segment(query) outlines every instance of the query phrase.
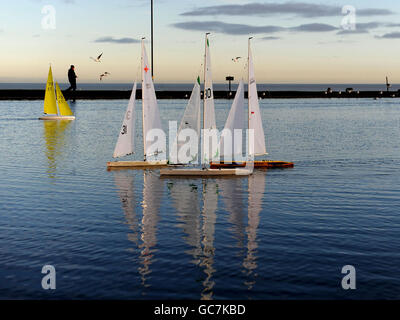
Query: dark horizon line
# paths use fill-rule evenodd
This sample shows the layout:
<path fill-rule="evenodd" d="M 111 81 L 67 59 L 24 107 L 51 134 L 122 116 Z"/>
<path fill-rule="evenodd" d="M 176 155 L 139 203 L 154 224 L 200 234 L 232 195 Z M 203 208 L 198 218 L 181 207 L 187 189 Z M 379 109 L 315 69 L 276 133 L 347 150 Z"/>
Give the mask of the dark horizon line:
<path fill-rule="evenodd" d="M 373 82 L 375 83 L 370 82 L 366 83 L 358 82 L 257 82 L 258 85 L 387 85 L 383 82 Z M 81 82 L 78 84 L 85 85 L 131 85 L 135 82 L 105 82 L 101 83 L 97 82 Z M 4 82 L 0 81 L 0 85 L 3 84 L 43 84 L 47 83 L 42 81 L 40 82 Z M 163 84 L 180 85 L 180 84 L 185 85 L 193 84 L 194 82 L 155 82 L 155 85 L 159 84 Z M 215 84 L 221 84 L 225 85 L 229 82 L 226 81 L 222 82 L 212 82 Z M 68 82 L 59 82 L 59 84 L 68 84 Z M 400 85 L 400 81 L 399 83 L 393 83 L 390 85 Z M 232 84 L 238 84 L 236 81 Z M 138 81 L 138 85 L 140 85 L 140 81 Z"/>

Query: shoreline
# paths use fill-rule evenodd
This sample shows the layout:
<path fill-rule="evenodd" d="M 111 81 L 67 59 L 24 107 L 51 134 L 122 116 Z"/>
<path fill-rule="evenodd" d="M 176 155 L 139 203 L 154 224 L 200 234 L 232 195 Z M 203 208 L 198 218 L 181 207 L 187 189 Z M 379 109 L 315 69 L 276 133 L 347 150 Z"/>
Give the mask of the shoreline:
<path fill-rule="evenodd" d="M 300 99 L 333 98 L 400 98 L 400 91 L 376 91 L 340 92 L 336 91 L 329 93 L 325 91 L 259 91 L 258 94 L 261 99 Z M 129 99 L 131 94 L 131 90 L 77 90 L 75 97 L 78 100 L 110 100 Z M 43 100 L 44 96 L 45 90 L 31 90 L 11 89 L 9 90 L 0 90 L 0 100 Z M 189 99 L 192 91 L 156 91 L 157 99 Z M 233 99 L 236 92 L 222 91 L 214 91 L 214 99 Z M 69 92 L 67 93 L 63 92 L 67 100 L 73 98 L 73 93 Z M 141 89 L 137 89 L 136 99 L 141 99 L 142 96 Z M 245 92 L 245 98 L 247 98 L 247 92 Z"/>

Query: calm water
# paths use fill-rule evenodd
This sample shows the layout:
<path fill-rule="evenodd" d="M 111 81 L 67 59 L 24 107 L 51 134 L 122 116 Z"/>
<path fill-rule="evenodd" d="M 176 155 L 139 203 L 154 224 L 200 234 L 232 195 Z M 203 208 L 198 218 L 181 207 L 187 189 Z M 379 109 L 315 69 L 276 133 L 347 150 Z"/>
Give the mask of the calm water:
<path fill-rule="evenodd" d="M 147 299 L 161 298 L 220 299 L 257 299 L 400 298 L 400 105 L 398 100 L 263 100 L 261 106 L 270 159 L 295 161 L 297 166 L 293 170 L 260 171 L 251 177 L 240 177 L 228 179 L 160 179 L 158 171 L 106 171 L 106 162 L 110 160 L 127 101 L 79 101 L 73 107 L 78 119 L 72 123 L 51 123 L 36 120 L 42 109 L 42 102 L 28 102 L 0 101 L 0 298 Z M 168 120 L 179 119 L 183 113 L 185 101 L 165 101 L 159 102 L 165 128 Z M 41 268 L 46 264 L 55 265 L 57 272 L 57 291 L 45 293 L 41 288 Z M 350 292 L 341 290 L 341 267 L 350 264 L 357 268 L 357 290 Z M 222 127 L 227 115 L 230 101 L 218 100 L 216 104 L 218 127 Z"/>

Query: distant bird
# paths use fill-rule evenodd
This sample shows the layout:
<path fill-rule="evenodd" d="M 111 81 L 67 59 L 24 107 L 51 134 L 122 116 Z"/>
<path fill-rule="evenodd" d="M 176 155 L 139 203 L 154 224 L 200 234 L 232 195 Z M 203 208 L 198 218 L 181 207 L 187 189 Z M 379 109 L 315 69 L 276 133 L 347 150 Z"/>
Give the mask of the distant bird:
<path fill-rule="evenodd" d="M 101 60 L 100 60 L 103 54 L 102 52 L 97 58 L 90 57 L 90 59 L 91 59 L 96 62 L 101 62 Z"/>
<path fill-rule="evenodd" d="M 108 72 L 104 72 L 104 73 L 100 75 L 100 80 L 101 82 L 103 78 L 109 75 L 112 75 Z"/>
<path fill-rule="evenodd" d="M 233 63 L 234 62 L 238 62 L 240 58 L 241 59 L 243 57 L 235 57 L 237 58 L 232 58 Z"/>

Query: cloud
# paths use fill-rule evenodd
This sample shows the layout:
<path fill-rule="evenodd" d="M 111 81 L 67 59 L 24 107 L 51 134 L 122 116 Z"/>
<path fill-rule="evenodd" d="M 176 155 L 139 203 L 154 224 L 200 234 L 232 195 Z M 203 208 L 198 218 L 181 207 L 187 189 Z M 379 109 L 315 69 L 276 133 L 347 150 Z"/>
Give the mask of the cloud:
<path fill-rule="evenodd" d="M 380 28 L 378 27 L 386 26 L 390 26 L 387 24 L 376 22 L 370 22 L 368 23 L 357 23 L 356 25 L 356 29 L 354 30 L 344 30 L 346 29 L 341 30 L 336 34 L 341 35 L 361 34 L 364 34 L 369 33 L 370 30 Z"/>
<path fill-rule="evenodd" d="M 391 32 L 393 33 L 389 33 L 382 35 L 384 36 L 376 36 L 376 38 L 381 39 L 400 39 L 400 32 Z"/>
<path fill-rule="evenodd" d="M 339 39 L 341 40 L 327 41 L 319 41 L 318 44 L 321 45 L 338 44 L 338 43 L 343 44 L 354 44 L 358 42 L 351 40 L 345 40 Z"/>
<path fill-rule="evenodd" d="M 74 0 L 60 0 L 58 1 L 66 4 L 76 4 L 76 1 Z M 47 1 L 41 0 L 32 0 L 35 2 L 45 2 Z"/>
<path fill-rule="evenodd" d="M 285 30 L 285 28 L 276 26 L 254 26 L 243 24 L 234 24 L 217 21 L 194 21 L 190 22 L 186 22 L 178 23 L 173 24 L 173 26 L 180 29 L 198 31 L 209 31 L 227 34 L 234 35 L 261 34 L 259 33 L 274 33 Z"/>
<path fill-rule="evenodd" d="M 292 32 L 323 33 L 337 31 L 336 35 L 344 35 L 367 34 L 372 30 L 383 27 L 390 28 L 400 26 L 400 24 L 394 23 L 375 22 L 357 23 L 355 30 L 346 30 L 329 24 L 319 23 L 302 24 L 294 27 L 284 27 L 271 25 L 265 26 L 254 26 L 246 24 L 235 24 L 218 21 L 193 21 L 187 22 L 176 23 L 171 25 L 179 29 L 206 32 L 209 31 L 219 33 L 234 35 L 265 34 L 269 34 L 287 31 Z M 267 40 L 276 40 L 274 39 L 264 39 Z"/>
<path fill-rule="evenodd" d="M 194 21 L 190 22 L 186 22 L 178 23 L 173 24 L 174 27 L 186 30 L 201 31 L 205 32 L 209 31 L 226 34 L 235 35 L 262 34 L 267 34 L 280 32 L 284 31 L 305 32 L 326 32 L 338 30 L 339 29 L 335 27 L 327 24 L 305 24 L 295 27 L 288 27 L 290 28 L 268 25 L 270 26 L 254 26 L 243 24 L 234 24 L 217 21 L 206 21 L 202 22 L 198 21 Z"/>
<path fill-rule="evenodd" d="M 304 24 L 296 27 L 288 28 L 293 31 L 304 32 L 327 32 L 337 30 L 338 28 L 331 25 L 318 23 L 315 23 L 311 24 Z"/>
<path fill-rule="evenodd" d="M 276 3 L 261 3 L 235 4 L 219 5 L 196 8 L 196 9 L 182 13 L 181 16 L 213 16 L 217 15 L 240 16 L 266 16 L 287 14 L 307 18 L 341 16 L 342 14 L 342 7 L 338 6 L 319 4 L 314 4 L 302 2 L 292 2 Z M 384 16 L 394 14 L 394 12 L 388 9 L 369 8 L 356 10 L 359 16 Z"/>
<path fill-rule="evenodd" d="M 140 41 L 136 39 L 127 37 L 123 38 L 117 38 L 106 36 L 107 37 L 102 37 L 95 40 L 93 41 L 96 43 L 109 43 L 122 44 L 126 44 L 139 43 Z"/>
<path fill-rule="evenodd" d="M 346 35 L 363 34 L 367 34 L 370 32 L 367 30 L 358 29 L 352 30 L 344 30 L 344 29 L 339 31 L 338 30 L 337 35 Z"/>
<path fill-rule="evenodd" d="M 273 40 L 278 40 L 282 39 L 279 37 L 271 36 L 267 36 L 260 39 L 263 40 L 269 41 Z"/>
<path fill-rule="evenodd" d="M 372 8 L 369 8 L 365 9 L 358 9 L 355 13 L 359 16 L 383 16 L 395 14 L 395 12 L 391 10 L 387 9 Z"/>

